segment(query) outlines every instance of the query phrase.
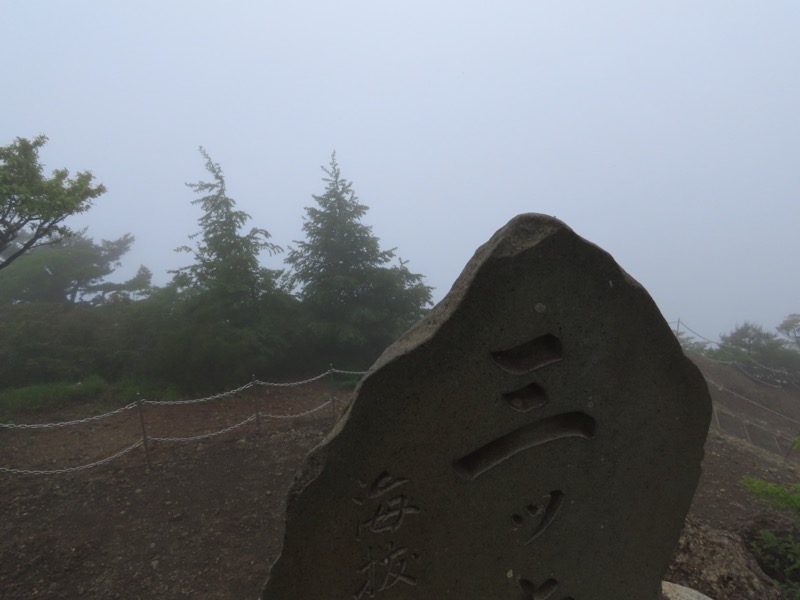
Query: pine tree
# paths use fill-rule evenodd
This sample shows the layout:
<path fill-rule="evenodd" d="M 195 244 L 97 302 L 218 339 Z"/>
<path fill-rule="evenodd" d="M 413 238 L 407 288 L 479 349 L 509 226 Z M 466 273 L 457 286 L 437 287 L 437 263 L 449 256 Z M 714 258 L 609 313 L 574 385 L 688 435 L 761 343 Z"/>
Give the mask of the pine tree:
<path fill-rule="evenodd" d="M 240 234 L 239 230 L 251 217 L 243 211 L 236 209 L 236 202 L 227 195 L 225 178 L 220 165 L 212 161 L 206 150 L 201 147 L 200 151 L 206 162 L 206 167 L 214 181 L 206 182 L 186 183 L 194 192 L 205 195 L 191 202 L 200 206 L 204 214 L 198 220 L 201 230 L 189 237 L 199 240 L 195 248 L 180 246 L 177 251 L 193 253 L 195 263 L 171 272 L 175 274 L 174 281 L 179 287 L 214 293 L 234 305 L 258 299 L 263 292 L 274 289 L 274 279 L 278 273 L 262 268 L 259 263 L 259 254 L 264 251 L 273 254 L 283 251 L 280 247 L 269 241 L 271 234 L 264 228 L 252 228 L 247 234 Z"/>
<path fill-rule="evenodd" d="M 421 316 L 431 301 L 431 288 L 423 284 L 423 275 L 411 273 L 402 259 L 389 267 L 395 257 L 395 249 L 383 250 L 371 227 L 361 222 L 369 207 L 358 201 L 350 181 L 343 178 L 334 152 L 328 167 L 323 167 L 325 190 L 322 195 L 312 195 L 318 206 L 307 207 L 303 227 L 306 239 L 289 250 L 286 261 L 291 267 L 290 283 L 299 289 L 299 295 L 309 313 L 311 334 L 317 345 L 320 360 L 347 360 L 353 367 L 364 368 L 394 339 Z"/>
<path fill-rule="evenodd" d="M 265 373 L 272 359 L 283 350 L 279 337 L 286 316 L 280 312 L 282 304 L 289 296 L 279 289 L 276 282 L 280 272 L 263 268 L 258 261 L 262 252 L 273 254 L 283 250 L 271 242 L 269 231 L 254 227 L 244 234 L 239 231 L 251 217 L 243 211 L 237 210 L 235 201 L 228 196 L 222 169 L 201 146 L 200 150 L 213 181 L 186 184 L 195 192 L 203 195 L 191 202 L 202 207 L 203 214 L 199 219 L 200 231 L 190 237 L 196 241 L 195 247 L 183 246 L 177 250 L 192 253 L 195 263 L 175 271 L 172 285 L 178 292 L 174 298 L 173 323 L 162 341 L 165 359 L 162 364 L 165 379 L 171 379 L 184 389 L 207 390 L 240 383 L 255 373 Z"/>

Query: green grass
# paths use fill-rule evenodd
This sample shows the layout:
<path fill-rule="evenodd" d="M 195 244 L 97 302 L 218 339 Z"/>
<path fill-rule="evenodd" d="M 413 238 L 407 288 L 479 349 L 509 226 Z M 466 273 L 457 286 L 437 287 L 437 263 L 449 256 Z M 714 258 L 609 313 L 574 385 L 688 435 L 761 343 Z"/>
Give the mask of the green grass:
<path fill-rule="evenodd" d="M 81 403 L 90 402 L 95 400 L 108 389 L 108 384 L 100 377 L 91 377 L 79 383 L 68 384 L 59 382 L 39 384 L 18 388 L 13 388 L 0 391 L 0 419 L 4 422 L 12 422 L 14 417 L 22 413 L 35 412 L 43 412 Z"/>
<path fill-rule="evenodd" d="M 796 526 L 790 531 L 778 531 L 760 530 L 756 538 L 750 541 L 750 549 L 764 571 L 777 582 L 785 597 L 794 600 L 800 600 L 800 540 Z M 741 483 L 756 497 L 764 500 L 776 508 L 790 513 L 796 524 L 800 524 L 800 484 L 783 486 L 747 476 Z"/>
<path fill-rule="evenodd" d="M 60 382 L 39 384 L 17 388 L 11 388 L 0 391 L 0 422 L 12 423 L 24 414 L 29 421 L 31 414 L 39 413 L 43 414 L 74 406 L 82 406 L 82 416 L 92 416 L 113 410 L 134 401 L 139 397 L 146 399 L 170 400 L 177 399 L 178 395 L 173 389 L 165 389 L 155 384 L 126 380 L 110 384 L 98 376 L 91 376 L 78 383 L 68 383 Z"/>

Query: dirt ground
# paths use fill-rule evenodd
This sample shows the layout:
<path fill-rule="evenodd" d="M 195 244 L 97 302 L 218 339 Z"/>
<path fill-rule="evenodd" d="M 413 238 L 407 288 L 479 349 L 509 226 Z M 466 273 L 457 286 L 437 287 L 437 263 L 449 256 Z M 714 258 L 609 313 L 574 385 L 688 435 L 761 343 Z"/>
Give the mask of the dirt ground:
<path fill-rule="evenodd" d="M 147 406 L 143 416 L 150 438 L 196 436 L 234 426 L 258 410 L 275 415 L 295 414 L 310 410 L 335 396 L 337 400 L 314 413 L 294 419 L 262 419 L 209 438 L 187 442 L 149 442 L 149 468 L 143 445 L 104 465 L 61 475 L 28 475 L 0 472 L 0 597 L 8 600 L 37 598 L 88 599 L 257 599 L 270 565 L 280 551 L 285 492 L 305 453 L 320 441 L 343 410 L 347 396 L 318 383 L 305 386 L 260 392 L 257 397 L 243 395 L 187 406 L 165 407 Z M 796 463 L 727 434 L 714 426 L 708 438 L 702 477 L 689 518 L 717 529 L 737 532 L 766 511 L 739 483 L 746 474 L 785 484 L 798 482 Z M 134 408 L 115 416 L 66 428 L 39 430 L 0 430 L 0 466 L 34 470 L 54 470 L 89 463 L 123 450 L 142 438 L 139 413 Z M 705 560 L 701 555 L 671 570 L 674 582 L 692 585 Z M 89 417 L 78 408 L 49 415 L 31 415 L 29 423 Z M 739 380 L 724 379 L 732 388 Z"/>

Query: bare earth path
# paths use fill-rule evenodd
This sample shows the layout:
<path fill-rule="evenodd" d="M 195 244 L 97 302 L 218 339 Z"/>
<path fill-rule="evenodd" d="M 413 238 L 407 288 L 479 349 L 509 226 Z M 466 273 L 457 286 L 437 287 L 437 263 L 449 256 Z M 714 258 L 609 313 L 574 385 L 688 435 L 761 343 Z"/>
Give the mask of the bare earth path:
<path fill-rule="evenodd" d="M 255 600 L 281 544 L 285 492 L 304 455 L 330 429 L 335 417 L 331 406 L 299 419 L 262 421 L 260 434 L 253 422 L 225 434 L 190 443 L 152 443 L 149 470 L 141 447 L 105 465 L 70 474 L 39 476 L 0 473 L 0 597 L 7 600 L 43 598 Z M 745 474 L 785 483 L 798 482 L 795 464 L 714 430 L 708 439 L 702 480 L 690 516 L 717 529 L 737 530 L 764 510 L 738 483 Z M 141 437 L 137 412 L 130 412 L 89 425 L 38 432 L 0 430 L 0 466 L 34 469 L 55 469 L 92 462 L 135 443 Z M 253 412 L 252 397 L 239 397 L 184 407 L 148 407 L 145 417 L 151 437 L 182 437 L 220 430 L 242 421 Z M 332 397 L 330 388 L 318 384 L 269 393 L 259 399 L 261 412 L 292 414 L 312 409 Z M 49 415 L 54 421 L 80 417 L 80 410 Z M 727 386 L 741 383 L 731 378 Z"/>

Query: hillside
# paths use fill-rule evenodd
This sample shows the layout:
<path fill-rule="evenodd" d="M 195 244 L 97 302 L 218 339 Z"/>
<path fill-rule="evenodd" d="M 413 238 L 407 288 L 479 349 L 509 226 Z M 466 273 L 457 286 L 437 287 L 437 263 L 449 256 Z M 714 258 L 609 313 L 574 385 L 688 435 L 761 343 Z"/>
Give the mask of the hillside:
<path fill-rule="evenodd" d="M 763 526 L 778 523 L 787 528 L 786 517 L 752 496 L 740 483 L 743 477 L 750 476 L 785 485 L 799 482 L 800 450 L 791 450 L 791 439 L 800 433 L 800 389 L 791 387 L 783 389 L 759 382 L 734 366 L 720 363 L 692 353 L 690 357 L 701 370 L 708 381 L 714 409 L 711 427 L 706 443 L 702 474 L 681 541 L 667 578 L 696 589 L 718 600 L 735 600 L 780 598 L 780 595 L 746 550 L 746 541 Z"/>

